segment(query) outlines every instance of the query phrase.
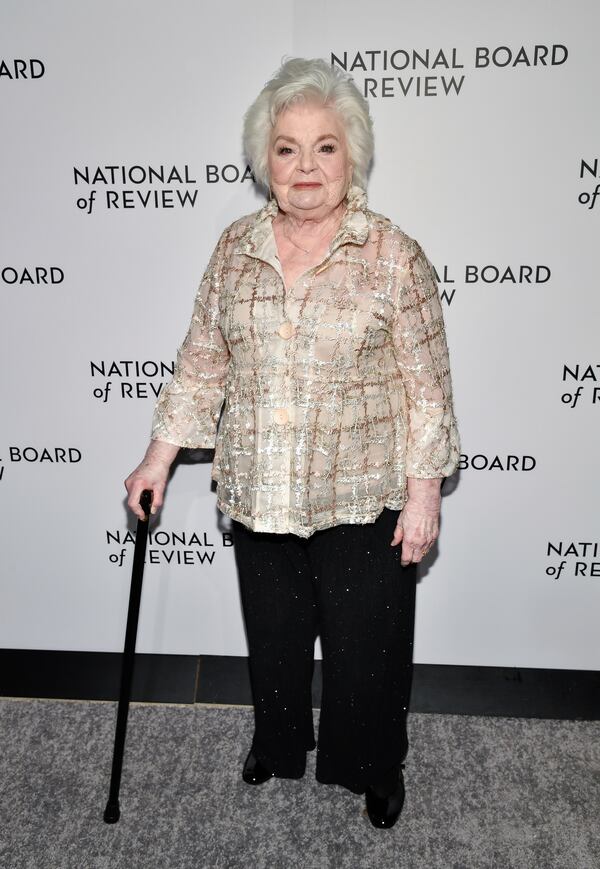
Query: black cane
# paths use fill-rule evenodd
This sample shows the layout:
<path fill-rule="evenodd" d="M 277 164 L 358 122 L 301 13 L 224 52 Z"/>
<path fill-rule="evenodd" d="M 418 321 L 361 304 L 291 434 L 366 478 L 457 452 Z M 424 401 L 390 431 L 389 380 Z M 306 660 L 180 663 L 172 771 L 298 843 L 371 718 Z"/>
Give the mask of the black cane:
<path fill-rule="evenodd" d="M 116 823 L 120 818 L 119 794 L 129 705 L 134 664 L 136 639 L 142 588 L 144 564 L 148 532 L 148 524 L 152 495 L 151 490 L 143 490 L 140 499 L 140 505 L 145 515 L 145 519 L 138 519 L 136 533 L 125 640 L 122 662 L 120 692 L 118 707 L 109 796 L 104 813 L 104 822 L 109 823 Z"/>

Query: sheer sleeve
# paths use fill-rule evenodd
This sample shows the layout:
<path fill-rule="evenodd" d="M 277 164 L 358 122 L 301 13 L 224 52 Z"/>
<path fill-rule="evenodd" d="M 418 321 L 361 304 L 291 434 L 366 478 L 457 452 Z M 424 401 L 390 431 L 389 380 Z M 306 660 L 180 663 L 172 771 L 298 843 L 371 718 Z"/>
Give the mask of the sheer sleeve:
<path fill-rule="evenodd" d="M 457 469 L 460 453 L 460 440 L 454 411 L 448 347 L 443 316 L 434 269 L 418 242 L 413 240 L 399 286 L 393 328 L 393 347 L 404 385 L 408 412 L 408 424 L 406 458 L 406 476 L 416 478 L 433 478 L 450 476 Z"/>
<path fill-rule="evenodd" d="M 173 378 L 161 391 L 155 406 L 150 437 L 183 447 L 194 448 L 214 448 L 220 412 L 224 397 L 224 386 L 230 358 L 230 353 L 219 327 L 219 291 L 222 281 L 224 253 L 224 233 L 212 254 L 196 294 L 190 326 L 183 342 L 178 351 Z"/>

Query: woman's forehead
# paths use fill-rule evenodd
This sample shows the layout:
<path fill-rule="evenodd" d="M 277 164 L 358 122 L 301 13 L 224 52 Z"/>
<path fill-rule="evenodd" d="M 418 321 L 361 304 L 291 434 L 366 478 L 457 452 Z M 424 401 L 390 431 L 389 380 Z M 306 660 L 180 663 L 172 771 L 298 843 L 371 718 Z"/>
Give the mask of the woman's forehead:
<path fill-rule="evenodd" d="M 296 137 L 314 134 L 322 135 L 329 134 L 339 137 L 344 130 L 342 120 L 334 106 L 313 100 L 308 100 L 301 102 L 295 103 L 284 109 L 278 114 L 272 132 L 273 136 L 284 135 L 290 135 Z"/>

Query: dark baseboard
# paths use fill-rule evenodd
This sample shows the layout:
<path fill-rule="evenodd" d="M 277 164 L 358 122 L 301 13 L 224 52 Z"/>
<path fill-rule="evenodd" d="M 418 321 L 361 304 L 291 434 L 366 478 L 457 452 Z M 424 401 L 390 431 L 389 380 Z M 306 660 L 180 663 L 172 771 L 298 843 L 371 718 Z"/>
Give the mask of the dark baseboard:
<path fill-rule="evenodd" d="M 415 664 L 410 710 L 416 712 L 577 720 L 600 720 L 600 671 L 592 671 Z M 122 654 L 118 653 L 0 649 L 0 696 L 92 700 L 118 700 Z M 247 661 L 246 657 L 143 654 L 136 654 L 132 693 L 132 701 L 180 703 L 252 704 Z M 316 660 L 313 684 L 313 706 L 319 708 L 321 689 L 321 662 Z"/>
<path fill-rule="evenodd" d="M 0 654 L 0 696 L 52 698 L 91 700 L 116 700 L 119 694 L 122 654 L 105 652 L 59 651 L 1 649 Z M 131 699 L 135 701 L 151 701 L 173 703 L 195 703 L 199 656 L 156 654 L 136 654 Z"/>

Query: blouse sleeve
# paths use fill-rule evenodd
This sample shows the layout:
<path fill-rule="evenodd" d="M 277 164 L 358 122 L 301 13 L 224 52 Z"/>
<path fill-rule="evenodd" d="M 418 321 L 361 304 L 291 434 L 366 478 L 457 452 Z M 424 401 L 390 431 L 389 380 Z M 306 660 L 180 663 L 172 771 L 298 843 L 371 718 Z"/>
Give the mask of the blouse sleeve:
<path fill-rule="evenodd" d="M 225 380 L 229 363 L 230 353 L 219 326 L 219 292 L 222 280 L 224 233 L 212 254 L 196 294 L 189 329 L 177 353 L 177 358 L 172 380 L 163 387 L 156 403 L 152 423 L 151 437 L 186 448 L 214 448 L 221 407 L 224 399 Z"/>
<path fill-rule="evenodd" d="M 393 347 L 404 385 L 408 412 L 408 424 L 406 458 L 406 476 L 416 478 L 437 478 L 450 476 L 457 468 L 460 456 L 460 440 L 454 411 L 448 347 L 443 316 L 434 269 L 418 242 L 413 240 L 398 292 L 393 331 Z"/>

